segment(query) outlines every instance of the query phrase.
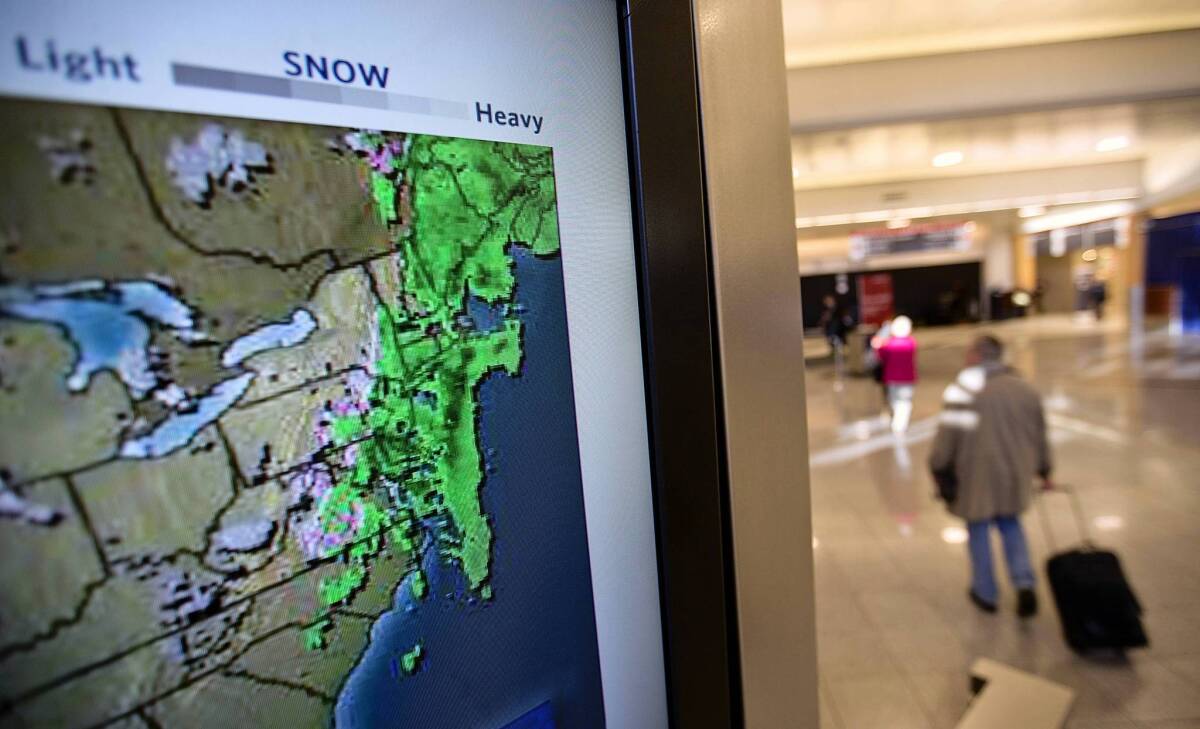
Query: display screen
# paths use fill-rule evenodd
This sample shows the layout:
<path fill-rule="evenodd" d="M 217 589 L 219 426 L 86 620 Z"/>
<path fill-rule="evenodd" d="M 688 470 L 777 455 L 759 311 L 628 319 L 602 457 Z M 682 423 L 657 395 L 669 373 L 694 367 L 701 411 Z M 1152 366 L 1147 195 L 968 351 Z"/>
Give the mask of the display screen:
<path fill-rule="evenodd" d="M 665 708 L 616 15 L 612 2 L 353 3 L 310 13 L 294 4 L 8 3 L 0 12 L 8 46 L 0 52 L 0 637 L 0 724 L 54 727 L 549 727 L 665 726 Z"/>

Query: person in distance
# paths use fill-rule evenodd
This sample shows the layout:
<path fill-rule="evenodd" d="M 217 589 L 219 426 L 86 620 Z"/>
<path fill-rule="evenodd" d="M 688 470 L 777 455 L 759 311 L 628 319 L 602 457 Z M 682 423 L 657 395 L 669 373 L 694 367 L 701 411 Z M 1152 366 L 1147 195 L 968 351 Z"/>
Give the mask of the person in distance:
<path fill-rule="evenodd" d="M 912 334 L 913 324 L 909 317 L 901 315 L 891 320 L 889 337 L 881 339 L 876 348 L 882 370 L 882 380 L 887 392 L 888 404 L 892 414 L 891 427 L 893 433 L 900 434 L 906 431 L 912 412 L 915 383 L 917 379 L 916 352 L 917 346 Z"/>
<path fill-rule="evenodd" d="M 978 608 L 990 613 L 996 610 L 998 593 L 993 571 L 989 531 L 994 525 L 1001 534 L 1009 576 L 1018 593 L 1017 610 L 1022 618 L 1037 614 L 1035 576 L 1019 517 L 1031 503 L 1033 477 L 1040 476 L 1043 489 L 1050 489 L 1052 464 L 1043 408 L 1038 392 L 1004 362 L 1004 346 L 997 338 L 985 335 L 977 337 L 967 351 L 966 366 L 943 392 L 943 407 L 929 462 L 941 498 L 946 501 L 950 512 L 967 522 L 969 553 L 973 573 L 969 597 Z"/>

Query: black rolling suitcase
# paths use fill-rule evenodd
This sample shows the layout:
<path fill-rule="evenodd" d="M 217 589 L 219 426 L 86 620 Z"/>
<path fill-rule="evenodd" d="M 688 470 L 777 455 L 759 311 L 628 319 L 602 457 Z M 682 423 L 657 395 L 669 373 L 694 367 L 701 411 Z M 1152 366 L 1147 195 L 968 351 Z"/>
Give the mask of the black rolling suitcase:
<path fill-rule="evenodd" d="M 1072 489 L 1063 488 L 1071 500 L 1072 510 L 1083 540 L 1081 547 L 1054 554 L 1047 560 L 1047 575 L 1060 619 L 1065 640 L 1075 652 L 1082 653 L 1099 649 L 1120 650 L 1148 646 L 1148 639 L 1141 622 L 1142 608 L 1126 578 L 1116 553 L 1096 548 L 1090 540 L 1077 494 Z M 1038 509 L 1051 551 L 1054 552 L 1054 542 L 1043 507 L 1039 505 Z"/>

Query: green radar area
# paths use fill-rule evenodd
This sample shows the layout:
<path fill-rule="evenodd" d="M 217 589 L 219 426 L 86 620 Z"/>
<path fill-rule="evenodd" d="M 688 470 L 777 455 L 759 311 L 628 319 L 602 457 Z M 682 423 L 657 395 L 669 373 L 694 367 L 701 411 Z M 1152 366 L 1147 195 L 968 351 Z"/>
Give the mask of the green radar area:
<path fill-rule="evenodd" d="M 379 620 L 448 597 L 447 578 L 432 578 L 430 566 L 457 572 L 458 600 L 482 610 L 506 597 L 494 573 L 497 520 L 484 506 L 490 462 L 481 432 L 485 381 L 521 377 L 527 358 L 525 309 L 518 302 L 517 252 L 550 262 L 560 251 L 552 150 L 546 147 L 435 136 L 3 99 L 0 190 L 0 573 L 5 593 L 0 616 L 0 724 L 74 727 L 135 720 L 155 726 L 253 724 L 328 727 L 350 675 L 366 660 Z M 434 679 L 446 665 L 419 633 L 388 649 L 397 683 Z M 592 609 L 588 581 L 578 603 Z M 248 687 L 263 701 L 244 702 Z"/>
<path fill-rule="evenodd" d="M 328 445 L 348 454 L 347 468 L 321 501 L 318 542 L 347 550 L 348 564 L 322 584 L 322 602 L 329 607 L 345 602 L 367 579 L 361 564 L 379 552 L 387 540 L 409 555 L 416 549 L 420 523 L 446 516 L 457 538 L 446 549 L 461 566 L 471 590 L 487 598 L 492 532 L 479 500 L 483 472 L 477 425 L 479 384 L 492 372 L 518 375 L 522 357 L 522 325 L 514 313 L 505 313 L 483 330 L 467 314 L 471 297 L 492 309 L 511 306 L 515 284 L 510 248 L 522 244 L 541 256 L 556 254 L 559 247 L 550 149 L 436 137 L 365 133 L 346 134 L 345 143 L 368 165 L 369 188 L 381 222 L 394 233 L 397 250 L 397 294 L 378 306 L 377 356 L 373 380 L 362 401 L 337 403 L 328 424 Z M 381 505 L 377 494 L 386 483 L 388 496 Z"/>

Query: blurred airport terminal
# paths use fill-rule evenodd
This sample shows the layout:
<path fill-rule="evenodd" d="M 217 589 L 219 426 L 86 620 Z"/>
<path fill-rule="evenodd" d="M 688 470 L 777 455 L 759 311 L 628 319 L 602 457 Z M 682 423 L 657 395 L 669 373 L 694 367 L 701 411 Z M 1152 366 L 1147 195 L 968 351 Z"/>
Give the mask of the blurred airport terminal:
<path fill-rule="evenodd" d="M 962 676 L 978 658 L 989 658 L 1075 690 L 1069 728 L 1200 728 L 1200 417 L 1200 5 L 1193 0 L 1028 0 L 937 3 L 926 0 L 784 0 L 797 239 L 805 325 L 822 727 L 851 729 L 958 726 L 972 694 Z M 1020 620 L 997 542 L 998 611 L 991 615 L 971 605 L 966 526 L 940 503 L 927 465 L 947 385 L 954 382 L 973 338 L 986 331 L 1007 345 L 1007 362 L 1041 394 L 1054 461 L 1053 482 L 1077 495 L 1093 542 L 1116 552 L 1141 603 L 1150 646 L 1123 654 L 1079 656 L 1066 646 L 1042 567 L 1047 557 L 1081 540 L 1066 494 L 1042 494 L 1023 517 L 1042 607 L 1035 618 Z M 880 329 L 899 314 L 913 320 L 917 373 L 905 426 L 893 435 L 885 396 L 873 377 Z"/>

